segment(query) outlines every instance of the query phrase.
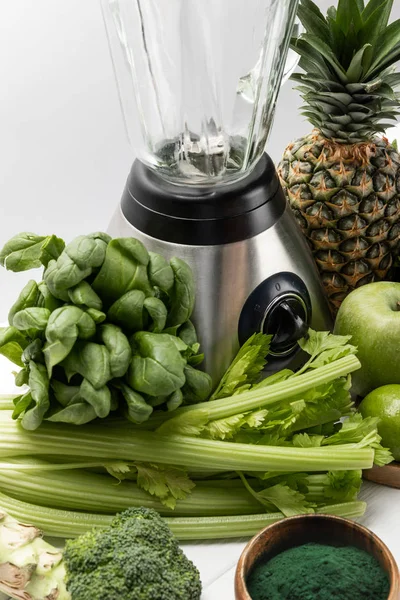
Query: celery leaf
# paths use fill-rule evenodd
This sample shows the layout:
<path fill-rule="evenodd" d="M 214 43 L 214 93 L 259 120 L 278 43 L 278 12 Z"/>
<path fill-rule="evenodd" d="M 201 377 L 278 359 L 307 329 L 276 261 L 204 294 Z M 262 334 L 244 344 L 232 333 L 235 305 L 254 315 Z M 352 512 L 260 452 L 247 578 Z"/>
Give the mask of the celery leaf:
<path fill-rule="evenodd" d="M 273 337 L 262 333 L 258 333 L 252 335 L 242 346 L 226 372 L 223 376 L 217 388 L 210 398 L 213 400 L 228 397 L 248 390 L 253 384 L 257 383 L 266 364 L 266 357 L 269 351 L 270 342 Z"/>
<path fill-rule="evenodd" d="M 306 433 L 300 433 L 294 435 L 292 441 L 293 446 L 301 448 L 320 447 L 325 437 L 321 435 L 310 435 Z"/>
<path fill-rule="evenodd" d="M 316 356 L 320 354 L 324 351 L 347 345 L 351 338 L 351 336 L 345 336 L 335 335 L 325 331 L 316 331 L 310 328 L 306 337 L 299 341 L 299 344 L 302 349 L 311 356 Z"/>
<path fill-rule="evenodd" d="M 209 421 L 209 414 L 206 408 L 182 413 L 164 422 L 156 431 L 160 434 L 173 434 L 193 436 L 199 436 L 203 431 Z"/>
<path fill-rule="evenodd" d="M 258 492 L 259 497 L 266 500 L 277 508 L 287 517 L 299 514 L 310 514 L 315 512 L 311 504 L 306 500 L 304 495 L 300 492 L 280 483 Z"/>
<path fill-rule="evenodd" d="M 354 443 L 362 443 L 369 434 L 377 434 L 377 425 L 379 421 L 379 418 L 373 417 L 366 417 L 364 420 L 361 414 L 357 413 L 343 421 L 341 428 L 338 432 L 324 440 L 323 445 L 330 445 Z M 375 437 L 367 439 L 375 440 Z M 370 445 L 368 440 L 366 445 Z"/>
<path fill-rule="evenodd" d="M 332 501 L 332 503 L 337 503 L 350 502 L 356 500 L 362 484 L 362 471 L 357 470 L 355 471 L 339 471 L 329 472 L 327 476 L 327 484 L 324 490 L 324 496 L 327 501 Z"/>
<path fill-rule="evenodd" d="M 218 439 L 223 440 L 232 438 L 237 432 L 240 428 L 245 418 L 243 414 L 238 414 L 228 417 L 212 421 L 205 426 L 202 433 L 203 436 L 213 439 Z"/>
<path fill-rule="evenodd" d="M 148 463 L 136 463 L 137 473 L 137 485 L 152 495 L 157 497 L 164 505 L 173 510 L 176 506 L 177 500 L 181 499 L 185 499 L 195 486 L 195 484 L 188 476 L 185 470 L 180 468 L 163 465 L 164 466 Z"/>

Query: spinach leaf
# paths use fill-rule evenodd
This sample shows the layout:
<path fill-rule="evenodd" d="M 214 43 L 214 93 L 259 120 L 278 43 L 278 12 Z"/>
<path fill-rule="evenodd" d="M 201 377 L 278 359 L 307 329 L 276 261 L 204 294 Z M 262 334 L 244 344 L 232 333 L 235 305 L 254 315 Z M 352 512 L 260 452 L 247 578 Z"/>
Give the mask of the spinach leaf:
<path fill-rule="evenodd" d="M 69 300 L 74 304 L 80 306 L 82 305 L 91 308 L 101 311 L 102 309 L 102 302 L 100 298 L 93 289 L 87 281 L 82 281 L 76 286 L 68 290 Z"/>
<path fill-rule="evenodd" d="M 144 317 L 143 308 L 146 295 L 142 290 L 131 290 L 123 295 L 112 304 L 107 314 L 109 320 L 114 323 L 122 327 L 129 332 L 139 331 L 144 329 Z"/>
<path fill-rule="evenodd" d="M 45 366 L 31 361 L 29 364 L 29 382 L 30 392 L 35 405 L 35 406 L 26 410 L 22 418 L 22 425 L 25 429 L 34 430 L 38 428 L 50 406 L 49 393 L 49 379 L 46 368 Z"/>
<path fill-rule="evenodd" d="M 192 322 L 188 320 L 179 327 L 178 336 L 184 341 L 187 346 L 191 346 L 198 343 L 198 340 L 196 330 Z"/>
<path fill-rule="evenodd" d="M 0 353 L 14 363 L 23 368 L 22 355 L 23 351 L 29 343 L 28 339 L 24 334 L 14 327 L 12 326 L 5 328 L 0 328 Z"/>
<path fill-rule="evenodd" d="M 158 334 L 147 332 L 139 332 L 132 336 L 132 346 L 133 355 L 127 376 L 127 381 L 132 388 L 151 396 L 168 396 L 184 385 L 185 381 L 184 369 L 186 362 L 181 355 L 175 343 L 176 338 L 167 334 Z"/>
<path fill-rule="evenodd" d="M 129 420 L 135 423 L 139 424 L 148 420 L 153 411 L 153 409 L 140 394 L 121 381 L 118 384 L 118 388 L 122 394 L 126 403 L 128 416 Z"/>
<path fill-rule="evenodd" d="M 15 384 L 17 387 L 21 387 L 24 385 L 28 385 L 29 381 L 29 370 L 26 368 L 22 368 L 19 372 L 15 373 Z"/>
<path fill-rule="evenodd" d="M 44 362 L 44 358 L 42 350 L 42 341 L 37 338 L 30 343 L 25 349 L 22 355 L 22 362 L 29 366 L 30 361 L 39 362 L 43 364 Z"/>
<path fill-rule="evenodd" d="M 47 421 L 54 422 L 61 422 L 76 425 L 83 425 L 95 419 L 96 415 L 94 408 L 89 404 L 85 402 L 76 402 L 58 410 L 46 418 Z"/>
<path fill-rule="evenodd" d="M 10 239 L 4 246 L 0 252 L 0 264 L 10 271 L 18 272 L 41 267 L 42 265 L 47 266 L 48 258 L 51 253 L 56 257 L 58 252 L 65 242 L 54 236 L 40 236 L 33 233 L 25 232 L 17 235 Z"/>
<path fill-rule="evenodd" d="M 80 386 L 74 386 L 65 384 L 53 378 L 51 381 L 51 387 L 58 402 L 64 407 L 65 407 L 80 401 L 80 397 L 79 394 L 80 390 Z"/>
<path fill-rule="evenodd" d="M 47 341 L 43 350 L 48 371 L 51 377 L 52 368 L 63 360 L 69 353 L 73 347 L 78 337 L 82 339 L 88 339 L 95 335 L 96 329 L 96 325 L 93 319 L 86 312 L 79 308 L 74 306 L 64 306 L 55 310 L 50 316 L 45 333 Z"/>
<path fill-rule="evenodd" d="M 13 318 L 13 323 L 16 328 L 21 331 L 35 330 L 40 332 L 45 330 L 51 313 L 48 309 L 44 308 L 33 307 L 29 307 L 16 313 Z"/>
<path fill-rule="evenodd" d="M 168 314 L 167 309 L 165 305 L 160 299 L 153 297 L 149 297 L 144 300 L 144 307 L 147 311 L 153 323 L 147 328 L 155 333 L 159 333 L 164 329 L 166 322 Z"/>
<path fill-rule="evenodd" d="M 96 324 L 98 324 L 103 323 L 106 319 L 107 317 L 105 313 L 101 311 L 97 310 L 93 308 L 89 308 L 83 307 L 83 309 L 93 320 Z"/>
<path fill-rule="evenodd" d="M 174 273 L 174 285 L 170 293 L 170 298 L 171 304 L 167 322 L 167 326 L 173 326 L 178 324 L 182 324 L 188 321 L 193 311 L 195 299 L 195 285 L 192 271 L 188 265 L 180 259 L 176 258 L 172 258 L 170 264 Z"/>
<path fill-rule="evenodd" d="M 94 290 L 100 295 L 104 302 L 108 307 L 112 304 L 127 292 L 134 289 L 142 290 L 146 296 L 153 295 L 153 290 L 148 279 L 147 270 L 147 266 L 149 262 L 149 256 L 147 251 L 141 242 L 133 238 L 118 238 L 113 240 L 108 244 L 104 262 L 92 285 Z"/>
<path fill-rule="evenodd" d="M 65 252 L 78 267 L 83 270 L 88 267 L 95 268 L 99 268 L 103 263 L 105 258 L 108 242 L 106 242 L 101 233 L 96 233 L 83 236 L 79 236 L 69 243 L 65 249 Z"/>
<path fill-rule="evenodd" d="M 95 389 L 101 389 L 111 378 L 110 358 L 108 350 L 105 346 L 91 342 L 78 342 L 61 364 L 64 367 L 68 382 L 75 374 L 79 374 L 90 382 Z"/>
<path fill-rule="evenodd" d="M 174 283 L 174 273 L 171 266 L 170 266 L 165 258 L 159 254 L 153 252 L 149 252 L 149 257 L 148 272 L 150 283 L 165 292 L 169 292 L 172 288 Z"/>
<path fill-rule="evenodd" d="M 14 399 L 14 409 L 12 415 L 12 419 L 16 419 L 22 414 L 30 408 L 34 406 L 34 402 L 30 391 L 29 391 L 23 395 L 21 395 Z"/>
<path fill-rule="evenodd" d="M 58 308 L 61 307 L 62 303 L 61 301 L 53 296 L 48 288 L 46 283 L 42 280 L 38 285 L 39 296 L 38 300 L 37 305 L 41 307 L 46 308 L 52 312 Z"/>
<path fill-rule="evenodd" d="M 47 267 L 50 260 L 56 260 L 61 254 L 65 247 L 65 243 L 62 239 L 55 236 L 56 235 L 51 235 L 46 238 L 42 245 L 41 249 L 40 260 L 43 265 Z"/>
<path fill-rule="evenodd" d="M 109 354 L 110 368 L 112 377 L 120 377 L 124 376 L 128 369 L 132 354 L 130 345 L 127 338 L 119 327 L 111 324 L 106 324 L 101 326 L 100 331 L 100 336 L 102 341 L 107 349 Z"/>
<path fill-rule="evenodd" d="M 171 394 L 166 403 L 168 411 L 172 411 L 177 409 L 183 402 L 183 398 L 182 389 L 178 389 L 180 390 L 177 390 Z"/>
<path fill-rule="evenodd" d="M 67 302 L 70 300 L 68 290 L 75 287 L 82 281 L 91 275 L 93 271 L 101 266 L 105 258 L 107 244 L 102 237 L 102 234 L 94 234 L 86 236 L 80 236 L 74 239 L 64 250 L 56 261 L 50 260 L 44 275 L 45 281 L 51 293 L 56 297 Z"/>
<path fill-rule="evenodd" d="M 31 279 L 24 287 L 21 292 L 18 298 L 11 308 L 8 315 L 8 320 L 10 325 L 14 325 L 13 320 L 15 314 L 20 311 L 25 309 L 25 308 L 37 306 L 37 304 L 39 297 L 39 292 L 37 282 Z"/>
<path fill-rule="evenodd" d="M 206 373 L 196 369 L 189 365 L 187 365 L 184 370 L 186 380 L 185 384 L 182 388 L 182 392 L 185 403 L 192 404 L 206 401 L 210 395 L 212 390 L 212 381 L 210 376 Z"/>
<path fill-rule="evenodd" d="M 69 301 L 68 289 L 75 286 L 92 273 L 92 268 L 89 266 L 81 270 L 64 251 L 57 261 L 51 260 L 49 263 L 44 275 L 44 279 L 49 289 L 53 296 L 65 302 Z"/>
<path fill-rule="evenodd" d="M 110 413 L 111 407 L 111 393 L 108 387 L 105 385 L 97 389 L 95 389 L 91 383 L 85 378 L 81 384 L 79 393 L 80 397 L 93 407 L 97 417 L 104 418 Z"/>

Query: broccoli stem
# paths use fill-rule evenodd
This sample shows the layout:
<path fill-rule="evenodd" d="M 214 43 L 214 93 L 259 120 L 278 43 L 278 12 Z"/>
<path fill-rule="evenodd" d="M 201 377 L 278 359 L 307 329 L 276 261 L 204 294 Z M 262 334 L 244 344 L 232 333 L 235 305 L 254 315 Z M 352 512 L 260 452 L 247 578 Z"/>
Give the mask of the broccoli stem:
<path fill-rule="evenodd" d="M 0 434 L 1 438 L 0 457 L 47 455 L 71 457 L 72 456 L 103 458 L 105 462 L 116 460 L 153 462 L 181 466 L 195 469 L 207 465 L 210 469 L 223 470 L 264 471 L 286 471 L 290 472 L 313 471 L 355 470 L 372 468 L 375 452 L 369 448 L 360 448 L 355 444 L 305 448 L 254 445 L 213 440 L 176 435 L 168 435 L 125 428 L 121 431 L 115 428 L 109 428 L 101 424 L 76 427 L 62 424 L 45 423 L 35 432 L 26 431 L 17 423 L 12 420 L 9 411 L 0 411 Z"/>
<path fill-rule="evenodd" d="M 56 537 L 69 538 L 78 536 L 93 528 L 103 528 L 111 524 L 113 517 L 109 515 L 104 515 L 61 510 L 32 504 L 14 499 L 0 492 L 0 506 L 19 521 L 31 523 L 43 530 L 46 535 Z M 253 535 L 262 528 L 283 518 L 283 513 L 276 512 L 267 514 L 243 515 L 227 517 L 171 518 L 164 519 L 174 534 L 181 540 L 231 538 Z M 318 508 L 317 512 L 350 518 L 358 518 L 364 514 L 366 506 L 365 502 L 357 501 Z"/>

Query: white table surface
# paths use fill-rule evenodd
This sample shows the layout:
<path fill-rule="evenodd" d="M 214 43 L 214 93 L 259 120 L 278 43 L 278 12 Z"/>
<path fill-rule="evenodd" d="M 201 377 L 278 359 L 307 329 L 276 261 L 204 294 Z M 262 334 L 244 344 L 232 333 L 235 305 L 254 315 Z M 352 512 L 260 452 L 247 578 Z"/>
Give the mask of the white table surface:
<path fill-rule="evenodd" d="M 230 600 L 234 599 L 233 583 L 236 564 L 247 540 L 243 539 L 238 541 L 220 540 L 213 542 L 201 542 L 181 545 L 187 555 L 199 568 L 203 585 L 202 600 Z M 359 521 L 380 536 L 390 549 L 400 565 L 400 491 L 365 482 L 362 489 L 361 498 L 368 503 L 367 513 Z M 14 385 L 14 379 L 11 373 L 13 366 L 9 361 L 0 356 L 0 394 L 5 394 L 18 392 Z"/>

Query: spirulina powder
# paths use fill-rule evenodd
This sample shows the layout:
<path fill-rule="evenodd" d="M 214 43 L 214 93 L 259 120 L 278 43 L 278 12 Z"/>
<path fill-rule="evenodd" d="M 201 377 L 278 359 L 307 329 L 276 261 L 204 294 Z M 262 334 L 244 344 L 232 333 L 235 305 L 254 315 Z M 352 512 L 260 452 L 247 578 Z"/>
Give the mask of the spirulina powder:
<path fill-rule="evenodd" d="M 366 552 L 353 546 L 339 547 L 314 543 L 309 543 L 285 551 L 266 562 L 259 562 L 250 574 L 247 581 L 247 587 L 252 600 L 387 600 L 390 586 L 388 577 L 375 558 Z"/>

